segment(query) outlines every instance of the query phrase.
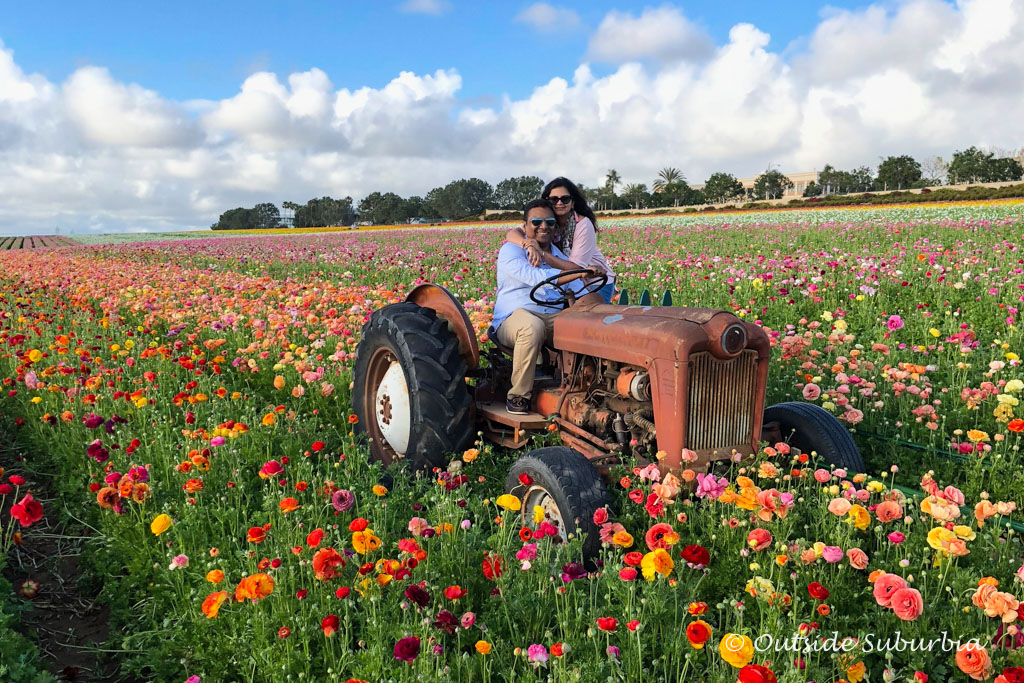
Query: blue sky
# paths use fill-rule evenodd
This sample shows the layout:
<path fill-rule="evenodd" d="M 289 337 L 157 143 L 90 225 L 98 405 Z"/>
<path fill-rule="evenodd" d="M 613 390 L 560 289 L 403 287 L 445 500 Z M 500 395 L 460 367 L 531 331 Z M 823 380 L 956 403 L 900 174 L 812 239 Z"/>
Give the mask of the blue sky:
<path fill-rule="evenodd" d="M 537 34 L 531 27 L 514 19 L 529 2 L 452 2 L 449 10 L 439 15 L 400 11 L 401 2 L 269 2 L 264 0 L 160 3 L 117 0 L 23 3 L 0 14 L 0 37 L 25 71 L 38 72 L 57 83 L 85 64 L 105 66 L 117 80 L 137 83 L 178 101 L 230 97 L 247 75 L 267 69 L 282 76 L 316 67 L 326 72 L 336 88 L 381 87 L 405 69 L 423 73 L 455 67 L 464 78 L 460 98 L 488 103 L 505 94 L 519 99 L 555 75 L 570 77 L 585 55 L 589 34 L 610 10 L 638 12 L 662 3 L 597 1 L 556 3 L 578 12 L 582 25 L 556 34 Z M 802 0 L 781 3 L 727 0 L 720 2 L 678 3 L 688 18 L 704 28 L 717 43 L 724 43 L 733 24 L 749 21 L 771 36 L 770 50 L 782 51 L 809 34 L 829 8 L 862 6 L 868 3 L 834 2 L 828 5 Z M 594 64 L 596 74 L 610 73 L 616 65 Z"/>
<path fill-rule="evenodd" d="M 647 4 L 622 0 L 513 2 L 440 0 L 297 2 L 11 2 L 0 3 L 0 234 L 52 233 L 56 224 L 76 232 L 141 231 L 207 227 L 229 208 L 323 196 L 361 198 L 374 191 L 422 195 L 457 178 L 477 177 L 494 184 L 514 175 L 565 176 L 592 187 L 614 168 L 626 183 L 651 183 L 661 168 L 675 166 L 695 185 L 717 171 L 748 178 L 771 166 L 790 173 L 878 164 L 884 156 L 909 154 L 924 163 L 973 145 L 1013 154 L 1023 146 L 1024 0 L 880 0 L 874 3 L 663 2 Z"/>

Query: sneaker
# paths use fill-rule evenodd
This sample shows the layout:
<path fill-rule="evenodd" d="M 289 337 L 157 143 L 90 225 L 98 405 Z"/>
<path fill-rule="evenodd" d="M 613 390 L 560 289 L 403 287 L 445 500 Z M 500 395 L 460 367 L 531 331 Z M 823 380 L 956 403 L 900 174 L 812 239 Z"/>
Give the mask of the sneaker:
<path fill-rule="evenodd" d="M 510 414 L 524 415 L 529 413 L 529 399 L 521 396 L 513 396 L 506 399 L 506 409 Z"/>

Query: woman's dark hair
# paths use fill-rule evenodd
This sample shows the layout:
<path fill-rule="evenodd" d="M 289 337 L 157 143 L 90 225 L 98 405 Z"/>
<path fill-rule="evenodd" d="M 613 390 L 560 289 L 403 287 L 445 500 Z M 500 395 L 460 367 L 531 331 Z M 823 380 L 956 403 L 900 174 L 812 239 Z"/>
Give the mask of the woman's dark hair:
<path fill-rule="evenodd" d="M 589 206 L 584 195 L 574 183 L 567 178 L 563 177 L 557 177 L 546 184 L 543 189 L 541 194 L 541 198 L 546 201 L 549 197 L 552 189 L 559 187 L 565 187 L 568 191 L 573 200 L 573 210 L 577 213 L 591 220 L 596 232 L 597 228 L 597 220 L 593 211 Z"/>
<path fill-rule="evenodd" d="M 526 223 L 530 210 L 537 208 L 544 208 L 553 213 L 552 207 L 546 199 L 535 199 L 525 205 L 523 211 L 523 219 Z"/>

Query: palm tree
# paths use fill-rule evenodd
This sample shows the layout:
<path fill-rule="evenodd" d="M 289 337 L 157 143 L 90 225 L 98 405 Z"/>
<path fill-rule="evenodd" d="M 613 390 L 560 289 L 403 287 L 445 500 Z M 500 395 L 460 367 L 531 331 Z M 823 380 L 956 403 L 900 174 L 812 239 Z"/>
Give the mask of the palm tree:
<path fill-rule="evenodd" d="M 632 203 L 634 209 L 639 210 L 641 207 L 641 203 L 645 201 L 648 195 L 646 185 L 644 184 L 629 184 L 624 189 L 622 197 Z"/>
<path fill-rule="evenodd" d="M 653 191 L 660 191 L 666 185 L 682 181 L 685 182 L 685 176 L 677 168 L 671 167 L 664 167 L 659 173 L 657 177 L 652 184 Z"/>
<path fill-rule="evenodd" d="M 617 171 L 611 168 L 606 175 L 606 187 L 610 188 L 614 193 L 615 186 L 621 183 L 621 178 Z"/>

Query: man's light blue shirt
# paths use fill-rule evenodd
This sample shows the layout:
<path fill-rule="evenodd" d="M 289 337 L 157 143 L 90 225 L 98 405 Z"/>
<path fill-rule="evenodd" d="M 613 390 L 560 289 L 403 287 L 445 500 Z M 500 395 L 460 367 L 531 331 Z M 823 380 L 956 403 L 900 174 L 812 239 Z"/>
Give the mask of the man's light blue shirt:
<path fill-rule="evenodd" d="M 560 311 L 562 307 L 549 307 L 538 305 L 531 300 L 529 294 L 533 287 L 545 280 L 562 272 L 543 263 L 536 268 L 529 263 L 526 250 L 518 245 L 507 243 L 500 248 L 497 264 L 497 289 L 492 326 L 497 330 L 507 317 L 518 309 L 522 308 L 539 313 L 555 313 Z M 555 301 L 561 296 L 552 286 L 545 286 L 538 291 L 537 296 L 540 300 Z M 579 279 L 562 286 L 577 294 L 582 288 L 582 283 Z M 550 253 L 564 260 L 569 260 L 558 248 L 552 245 Z"/>

